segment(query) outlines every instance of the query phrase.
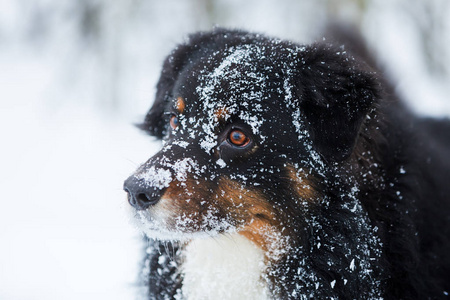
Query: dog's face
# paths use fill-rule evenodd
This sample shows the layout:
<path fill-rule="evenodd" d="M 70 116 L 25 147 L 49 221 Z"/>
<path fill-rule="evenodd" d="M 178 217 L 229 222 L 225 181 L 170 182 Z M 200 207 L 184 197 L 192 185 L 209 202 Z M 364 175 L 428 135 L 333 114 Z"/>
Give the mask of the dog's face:
<path fill-rule="evenodd" d="M 183 240 L 202 235 L 214 235 L 226 232 L 240 232 L 257 242 L 268 239 L 260 235 L 290 231 L 288 220 L 311 203 L 319 205 L 321 200 L 320 185 L 328 166 L 341 163 L 351 155 L 361 126 L 371 106 L 376 93 L 375 83 L 370 76 L 362 71 L 347 56 L 332 49 L 317 46 L 303 47 L 254 35 L 218 30 L 212 33 L 193 36 L 189 43 L 178 47 L 166 61 L 158 86 L 157 97 L 141 128 L 163 140 L 163 149 L 141 166 L 125 183 L 130 203 L 134 208 L 137 221 L 148 236 L 166 240 Z"/>

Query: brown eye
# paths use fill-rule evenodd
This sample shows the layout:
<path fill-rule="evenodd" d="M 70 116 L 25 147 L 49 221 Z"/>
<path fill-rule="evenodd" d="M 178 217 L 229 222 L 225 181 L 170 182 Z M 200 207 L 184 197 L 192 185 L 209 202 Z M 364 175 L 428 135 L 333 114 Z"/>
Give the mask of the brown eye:
<path fill-rule="evenodd" d="M 170 127 L 171 125 L 172 129 L 176 129 L 178 127 L 179 123 L 178 117 L 176 115 L 172 115 L 170 119 Z"/>
<path fill-rule="evenodd" d="M 242 147 L 247 145 L 250 141 L 250 139 L 240 130 L 239 130 L 236 129 L 231 131 L 228 138 L 230 143 L 234 145 L 235 146 Z"/>

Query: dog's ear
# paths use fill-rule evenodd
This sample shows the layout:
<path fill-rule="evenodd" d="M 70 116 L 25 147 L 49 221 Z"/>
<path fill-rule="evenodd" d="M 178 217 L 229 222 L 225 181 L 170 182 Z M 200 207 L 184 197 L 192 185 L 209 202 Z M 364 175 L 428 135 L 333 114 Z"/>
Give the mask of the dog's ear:
<path fill-rule="evenodd" d="M 379 96 L 379 84 L 374 75 L 368 67 L 345 54 L 342 50 L 323 45 L 313 45 L 303 52 L 302 58 L 294 84 L 301 111 L 306 120 L 306 126 L 312 140 L 313 146 L 325 160 L 335 162 L 342 161 L 351 155 L 363 123 L 370 111 L 374 106 Z"/>
<path fill-rule="evenodd" d="M 179 45 L 166 59 L 163 65 L 162 71 L 156 89 L 156 94 L 154 102 L 151 108 L 147 114 L 143 123 L 135 125 L 139 128 L 160 139 L 165 135 L 165 131 L 167 127 L 166 120 L 164 113 L 167 106 L 173 96 L 173 88 L 180 73 L 188 62 L 189 58 L 195 50 L 190 44 L 185 44 L 183 45 Z"/>

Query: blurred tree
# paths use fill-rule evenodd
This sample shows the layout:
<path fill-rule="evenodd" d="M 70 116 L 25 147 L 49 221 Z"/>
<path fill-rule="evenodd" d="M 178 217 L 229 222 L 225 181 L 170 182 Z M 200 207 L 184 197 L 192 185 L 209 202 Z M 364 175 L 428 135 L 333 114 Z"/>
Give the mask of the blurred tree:
<path fill-rule="evenodd" d="M 364 17 L 366 12 L 368 0 L 342 0 L 338 1 L 332 0 L 325 0 L 327 10 L 327 14 L 331 17 L 336 20 L 346 20 L 344 21 L 350 23 L 354 26 L 360 27 L 362 20 Z"/>
<path fill-rule="evenodd" d="M 403 7 L 411 17 L 418 33 L 420 40 L 421 52 L 423 53 L 425 61 L 430 73 L 434 76 L 442 77 L 450 75 L 450 70 L 449 66 L 446 62 L 446 57 L 448 60 L 448 51 L 450 34 L 449 29 L 445 24 L 448 24 L 450 8 L 450 1 L 446 0 L 433 0 L 423 1 L 415 0 L 413 5 L 409 2 L 403 2 Z"/>
<path fill-rule="evenodd" d="M 102 26 L 101 22 L 102 18 L 102 14 L 104 10 L 104 3 L 100 1 L 79 0 L 78 3 L 77 11 L 79 15 L 79 19 L 80 33 L 82 37 L 90 43 L 97 43 L 102 36 Z"/>

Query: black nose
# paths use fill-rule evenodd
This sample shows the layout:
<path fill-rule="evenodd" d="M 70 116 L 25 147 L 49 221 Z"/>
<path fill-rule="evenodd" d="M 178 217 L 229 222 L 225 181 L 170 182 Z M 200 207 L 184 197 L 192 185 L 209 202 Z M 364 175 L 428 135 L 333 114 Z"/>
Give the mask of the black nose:
<path fill-rule="evenodd" d="M 144 210 L 158 202 L 162 193 L 162 190 L 157 188 L 152 187 L 148 187 L 143 180 L 138 179 L 131 175 L 124 183 L 124 189 L 128 195 L 128 201 L 132 206 L 138 210 Z"/>

